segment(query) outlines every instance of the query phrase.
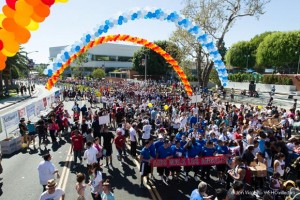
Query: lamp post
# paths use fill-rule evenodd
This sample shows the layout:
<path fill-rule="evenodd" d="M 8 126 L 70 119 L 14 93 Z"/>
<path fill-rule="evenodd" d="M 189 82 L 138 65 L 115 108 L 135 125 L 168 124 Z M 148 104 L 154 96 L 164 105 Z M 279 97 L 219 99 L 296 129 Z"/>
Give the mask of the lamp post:
<path fill-rule="evenodd" d="M 248 63 L 250 55 L 249 54 L 244 56 L 247 58 L 247 63 L 246 61 L 247 65 L 246 64 L 247 68 L 248 70 Z"/>
<path fill-rule="evenodd" d="M 26 54 L 26 58 L 28 63 L 27 62 L 28 72 L 28 78 L 27 76 L 28 80 L 28 84 L 29 90 L 28 88 L 29 92 L 30 98 L 31 96 L 30 80 L 30 70 L 29 61 L 30 61 L 28 57 L 28 54 L 40 52 L 38 51 L 32 51 L 30 52 L 23 52 Z"/>
<path fill-rule="evenodd" d="M 297 55 L 299 53 L 298 65 L 297 70 L 297 74 L 299 74 L 299 70 L 300 62 L 300 52 L 296 52 Z"/>
<path fill-rule="evenodd" d="M 145 68 L 145 84 L 147 80 L 147 62 L 148 56 L 146 54 L 142 54 L 145 56 L 145 60 L 144 64 Z"/>

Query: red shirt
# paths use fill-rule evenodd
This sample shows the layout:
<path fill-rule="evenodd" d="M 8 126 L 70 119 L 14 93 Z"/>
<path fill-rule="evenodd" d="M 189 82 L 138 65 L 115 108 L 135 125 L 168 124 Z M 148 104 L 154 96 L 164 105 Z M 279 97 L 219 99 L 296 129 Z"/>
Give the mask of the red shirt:
<path fill-rule="evenodd" d="M 233 135 L 233 139 L 234 137 L 236 141 L 237 140 L 243 139 L 242 136 L 243 135 L 241 135 L 237 132 L 236 131 Z"/>
<path fill-rule="evenodd" d="M 115 138 L 115 142 L 114 140 L 117 149 L 120 149 L 124 147 L 125 143 L 125 137 L 123 135 L 119 135 Z"/>
<path fill-rule="evenodd" d="M 80 135 L 77 136 L 75 135 L 71 137 L 72 145 L 73 143 L 73 149 L 74 151 L 78 151 L 83 150 L 83 144 L 84 140 L 83 142 L 83 137 Z"/>

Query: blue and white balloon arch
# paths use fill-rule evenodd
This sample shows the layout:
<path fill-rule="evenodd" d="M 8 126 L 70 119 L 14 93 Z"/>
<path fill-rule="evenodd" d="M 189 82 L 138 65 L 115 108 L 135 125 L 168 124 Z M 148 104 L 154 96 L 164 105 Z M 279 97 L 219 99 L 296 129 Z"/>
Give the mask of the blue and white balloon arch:
<path fill-rule="evenodd" d="M 214 62 L 214 66 L 218 73 L 219 78 L 221 83 L 224 87 L 228 86 L 228 74 L 225 66 L 222 60 L 222 58 L 212 39 L 207 34 L 202 31 L 200 27 L 194 24 L 190 19 L 184 18 L 175 11 L 169 13 L 165 12 L 161 9 L 141 9 L 139 10 L 126 12 L 112 19 L 105 20 L 101 26 L 95 27 L 93 33 L 86 34 L 81 38 L 80 42 L 75 42 L 74 44 L 67 47 L 58 54 L 55 60 L 45 69 L 44 74 L 50 76 L 56 71 L 74 54 L 80 51 L 80 49 L 90 42 L 92 40 L 108 32 L 108 30 L 116 26 L 124 24 L 131 20 L 132 21 L 140 19 L 154 19 L 163 21 L 164 20 L 175 23 L 196 37 L 206 52 L 208 52 L 210 59 Z"/>

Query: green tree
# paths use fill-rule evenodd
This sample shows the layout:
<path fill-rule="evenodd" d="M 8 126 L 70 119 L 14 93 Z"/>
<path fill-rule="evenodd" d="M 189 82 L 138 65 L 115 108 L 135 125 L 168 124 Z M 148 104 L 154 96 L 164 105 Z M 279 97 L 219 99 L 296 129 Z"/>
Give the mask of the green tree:
<path fill-rule="evenodd" d="M 300 31 L 295 31 L 291 32 L 277 32 L 266 36 L 264 40 L 260 44 L 257 50 L 257 64 L 262 67 L 268 67 L 275 66 L 280 69 L 281 68 L 285 68 L 289 66 L 296 66 L 299 58 L 300 46 Z"/>
<path fill-rule="evenodd" d="M 105 77 L 105 71 L 102 69 L 98 68 L 98 69 L 93 70 L 92 75 L 93 78 L 97 79 L 101 79 Z"/>
<path fill-rule="evenodd" d="M 144 60 L 146 55 L 147 57 L 147 76 L 150 75 L 160 76 L 161 75 L 165 75 L 171 71 L 172 69 L 169 65 L 164 58 L 155 52 L 145 47 L 142 47 L 139 51 L 135 52 L 133 59 L 133 70 L 137 71 L 140 74 L 145 74 L 145 66 L 142 65 L 143 58 Z M 168 41 L 155 41 L 154 43 L 160 47 L 172 56 L 176 61 L 180 62 L 181 58 L 181 53 L 177 46 L 175 44 Z"/>
<path fill-rule="evenodd" d="M 74 60 L 74 63 L 71 67 L 72 73 L 74 77 L 78 77 L 82 78 L 84 75 L 84 66 L 83 66 L 88 60 L 88 54 L 85 52 L 81 54 Z"/>
<path fill-rule="evenodd" d="M 234 44 L 232 46 L 227 52 L 225 58 L 227 64 L 231 66 L 237 67 L 242 69 L 246 69 L 247 67 L 247 65 L 249 69 L 256 65 L 255 64 L 255 57 L 253 53 L 257 49 L 253 49 L 253 46 L 251 46 L 251 43 L 246 41 L 242 41 Z"/>
<path fill-rule="evenodd" d="M 34 70 L 38 72 L 39 76 L 46 76 L 44 75 L 44 71 L 47 67 L 47 65 L 46 64 L 39 64 L 35 66 Z"/>
<path fill-rule="evenodd" d="M 224 42 L 224 37 L 234 24 L 237 19 L 247 16 L 254 16 L 258 18 L 264 13 L 263 10 L 265 5 L 271 1 L 269 0 L 209 0 L 211 1 L 203 0 L 185 0 L 185 6 L 182 12 L 184 16 L 191 19 L 207 33 L 213 37 L 217 41 L 216 46 L 219 50 Z M 210 72 L 213 68 L 213 63 L 208 58 L 207 52 L 204 52 L 199 42 L 195 38 L 179 27 L 173 34 L 171 38 L 182 50 L 185 56 L 191 57 L 196 61 L 198 72 L 199 81 L 201 85 L 206 86 L 208 82 Z"/>

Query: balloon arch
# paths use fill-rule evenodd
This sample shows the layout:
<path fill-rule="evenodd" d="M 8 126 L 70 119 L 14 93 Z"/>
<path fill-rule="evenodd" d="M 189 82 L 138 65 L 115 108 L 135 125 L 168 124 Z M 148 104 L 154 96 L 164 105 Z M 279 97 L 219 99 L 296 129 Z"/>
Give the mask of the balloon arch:
<path fill-rule="evenodd" d="M 103 36 L 91 41 L 77 52 L 70 57 L 57 71 L 53 73 L 51 77 L 49 78 L 46 87 L 49 91 L 57 81 L 59 77 L 68 66 L 81 54 L 87 51 L 88 49 L 101 44 L 109 42 L 120 41 L 125 41 L 134 43 L 142 45 L 154 51 L 163 57 L 173 68 L 179 76 L 183 84 L 188 95 L 191 96 L 192 94 L 192 90 L 186 76 L 183 71 L 180 67 L 177 61 L 172 58 L 169 54 L 160 47 L 157 45 L 144 39 L 130 36 L 131 35 L 123 35 L 117 34 L 119 35 L 113 35 Z M 49 70 L 46 69 L 44 73 L 49 73 L 50 76 Z"/>
<path fill-rule="evenodd" d="M 218 75 L 222 85 L 225 87 L 228 85 L 228 74 L 226 68 L 218 51 L 211 37 L 204 33 L 199 26 L 195 25 L 191 20 L 184 18 L 177 13 L 176 11 L 168 13 L 163 11 L 162 9 L 154 9 L 150 10 L 144 9 L 135 11 L 131 11 L 122 14 L 113 19 L 109 19 L 104 21 L 102 25 L 94 28 L 94 33 L 90 33 L 86 34 L 82 37 L 80 42 L 77 42 L 72 45 L 67 47 L 63 50 L 58 55 L 52 64 L 48 66 L 45 74 L 51 76 L 53 72 L 57 71 L 61 66 L 71 58 L 71 56 L 77 53 L 85 46 L 90 42 L 96 38 L 108 32 L 108 30 L 116 26 L 124 24 L 131 20 L 132 21 L 140 19 L 153 19 L 158 20 L 172 22 L 186 30 L 191 34 L 195 36 L 202 46 L 210 55 L 210 59 L 214 62 L 214 66 L 218 73 Z"/>

